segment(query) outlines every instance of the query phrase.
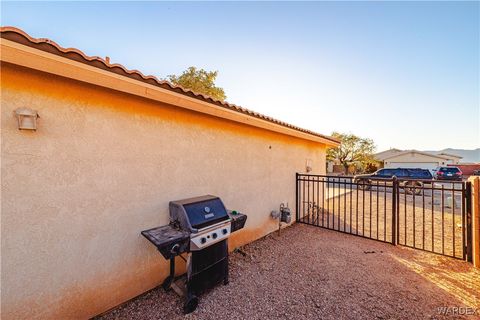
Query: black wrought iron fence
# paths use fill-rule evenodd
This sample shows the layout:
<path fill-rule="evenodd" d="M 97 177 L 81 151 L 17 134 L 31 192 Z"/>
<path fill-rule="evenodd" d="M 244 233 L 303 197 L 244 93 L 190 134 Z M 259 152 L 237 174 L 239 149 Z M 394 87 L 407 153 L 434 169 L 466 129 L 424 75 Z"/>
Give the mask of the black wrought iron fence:
<path fill-rule="evenodd" d="M 298 222 L 376 240 L 432 252 L 461 259 L 466 259 L 468 242 L 466 232 L 468 191 L 467 182 L 423 180 L 374 178 L 374 180 L 356 180 L 352 177 L 339 177 L 323 175 L 297 174 L 296 197 L 297 195 L 296 216 Z"/>
<path fill-rule="evenodd" d="M 397 226 L 398 234 L 398 244 L 427 251 L 462 259 L 466 259 L 466 202 L 467 198 L 466 183 L 461 181 L 444 181 L 416 180 L 411 192 L 398 193 L 398 222 Z M 412 180 L 399 180 L 400 191 L 402 183 L 408 183 Z"/>

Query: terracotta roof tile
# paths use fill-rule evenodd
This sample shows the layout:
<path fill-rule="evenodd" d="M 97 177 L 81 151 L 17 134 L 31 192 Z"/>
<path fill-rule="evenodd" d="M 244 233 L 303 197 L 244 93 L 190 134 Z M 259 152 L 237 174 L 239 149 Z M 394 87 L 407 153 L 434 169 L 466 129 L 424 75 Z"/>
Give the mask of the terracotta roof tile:
<path fill-rule="evenodd" d="M 111 63 L 108 57 L 104 58 L 97 56 L 89 56 L 80 50 L 75 48 L 65 48 L 50 39 L 42 38 L 33 38 L 22 30 L 15 27 L 6 26 L 0 28 L 1 38 L 7 39 L 15 42 L 60 56 L 96 67 L 122 75 L 176 92 L 182 94 L 235 111 L 277 124 L 298 131 L 316 136 L 338 143 L 339 141 L 329 136 L 320 134 L 312 131 L 295 126 L 234 104 L 218 100 L 203 94 L 194 92 L 151 75 L 144 75 L 140 70 L 129 70 L 122 65 L 117 63 Z"/>

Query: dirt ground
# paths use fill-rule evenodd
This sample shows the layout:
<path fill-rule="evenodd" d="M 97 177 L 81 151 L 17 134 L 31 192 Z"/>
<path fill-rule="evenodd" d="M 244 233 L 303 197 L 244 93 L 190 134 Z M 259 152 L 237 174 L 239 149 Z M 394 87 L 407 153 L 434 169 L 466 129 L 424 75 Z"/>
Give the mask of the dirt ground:
<path fill-rule="evenodd" d="M 480 272 L 466 262 L 422 251 L 375 241 L 303 224 L 296 224 L 282 231 L 280 236 L 275 233 L 241 248 L 245 255 L 237 252 L 230 255 L 230 283 L 226 286 L 220 285 L 200 296 L 200 302 L 196 311 L 186 316 L 182 314 L 183 300 L 172 291 L 166 292 L 159 287 L 105 314 L 98 319 L 295 319 L 451 319 L 453 313 L 471 313 L 480 307 Z M 455 319 L 480 319 L 480 308 L 475 315 L 454 316 Z"/>

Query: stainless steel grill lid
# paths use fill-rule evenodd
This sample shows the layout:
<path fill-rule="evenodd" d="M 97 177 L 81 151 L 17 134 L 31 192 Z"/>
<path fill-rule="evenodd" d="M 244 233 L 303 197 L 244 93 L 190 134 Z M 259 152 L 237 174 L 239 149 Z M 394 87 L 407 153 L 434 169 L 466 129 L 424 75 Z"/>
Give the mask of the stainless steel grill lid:
<path fill-rule="evenodd" d="M 191 228 L 197 229 L 201 229 L 209 226 L 229 219 L 229 217 L 226 209 L 220 198 L 215 196 L 208 195 L 204 196 L 180 200 L 170 202 L 170 206 L 179 209 L 183 207 L 189 222 Z"/>

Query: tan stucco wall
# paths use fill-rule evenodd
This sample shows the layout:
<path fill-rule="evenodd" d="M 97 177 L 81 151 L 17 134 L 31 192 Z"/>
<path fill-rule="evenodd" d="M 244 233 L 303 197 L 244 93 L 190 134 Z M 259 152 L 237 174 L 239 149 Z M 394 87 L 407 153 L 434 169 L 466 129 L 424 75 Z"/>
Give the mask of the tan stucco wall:
<path fill-rule="evenodd" d="M 246 229 L 231 237 L 231 248 L 254 240 L 276 229 L 278 222 L 270 220 L 269 213 L 282 202 L 288 202 L 295 209 L 295 172 L 304 172 L 306 159 L 312 159 L 314 173 L 325 173 L 325 149 L 324 145 L 200 114 L 152 101 L 7 64 L 2 64 L 1 93 L 1 176 L 2 180 L 1 245 L 1 293 L 2 319 L 43 318 L 85 318 L 95 315 L 160 284 L 167 273 L 167 263 L 150 243 L 140 236 L 140 230 L 168 223 L 168 200 L 212 193 L 221 196 L 227 207 L 249 214 Z M 40 113 L 39 128 L 36 132 L 18 131 L 13 112 L 18 107 L 31 107 Z"/>

